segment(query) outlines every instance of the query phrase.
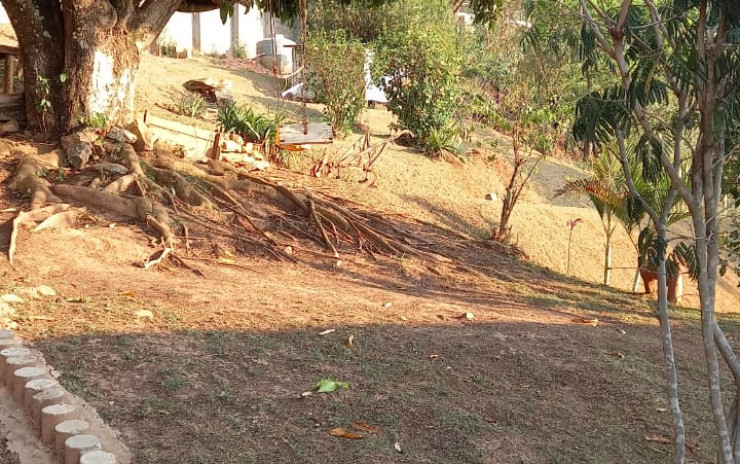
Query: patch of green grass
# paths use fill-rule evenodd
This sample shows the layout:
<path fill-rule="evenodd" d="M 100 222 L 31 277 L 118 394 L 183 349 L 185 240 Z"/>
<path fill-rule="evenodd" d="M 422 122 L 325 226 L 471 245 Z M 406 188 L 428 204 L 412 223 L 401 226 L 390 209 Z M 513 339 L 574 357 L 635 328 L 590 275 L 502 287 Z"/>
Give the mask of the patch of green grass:
<path fill-rule="evenodd" d="M 539 308 L 546 308 L 563 307 L 568 306 L 568 302 L 556 296 L 550 295 L 541 295 L 539 296 L 523 296 L 522 301 L 526 304 Z"/>
<path fill-rule="evenodd" d="M 433 412 L 436 418 L 442 426 L 465 436 L 473 436 L 489 430 L 492 428 L 483 418 L 480 414 L 470 411 L 462 409 L 454 408 L 448 406 L 434 405 Z"/>
<path fill-rule="evenodd" d="M 183 375 L 182 371 L 174 366 L 166 369 L 161 372 L 162 379 L 161 386 L 167 393 L 174 393 L 185 389 L 189 384 L 188 380 Z"/>
<path fill-rule="evenodd" d="M 592 298 L 589 298 L 581 300 L 574 300 L 577 301 L 575 308 L 581 309 L 588 312 L 594 312 L 598 313 L 609 312 L 611 313 L 624 311 L 623 309 L 600 299 Z"/>
<path fill-rule="evenodd" d="M 59 384 L 72 394 L 88 399 L 99 397 L 99 393 L 92 384 L 85 380 L 82 373 L 78 371 L 67 371 L 59 379 Z"/>
<path fill-rule="evenodd" d="M 148 397 L 142 399 L 135 411 L 135 416 L 140 419 L 149 419 L 176 414 L 184 418 L 192 414 L 186 404 L 174 398 L 168 398 Z"/>

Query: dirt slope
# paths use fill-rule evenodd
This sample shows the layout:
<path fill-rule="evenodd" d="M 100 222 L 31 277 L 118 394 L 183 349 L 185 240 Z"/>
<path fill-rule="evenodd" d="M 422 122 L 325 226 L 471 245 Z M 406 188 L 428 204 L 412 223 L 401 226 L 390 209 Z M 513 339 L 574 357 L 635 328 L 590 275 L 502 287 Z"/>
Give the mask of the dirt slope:
<path fill-rule="evenodd" d="M 204 276 L 179 268 L 144 271 L 140 265 L 154 250 L 141 226 L 103 216 L 71 230 L 20 233 L 16 265 L 0 257 L 0 294 L 14 292 L 27 298 L 13 317 L 22 335 L 38 345 L 61 373 L 64 386 L 86 398 L 122 435 L 141 463 L 506 463 L 649 463 L 670 461 L 667 448 L 645 438 L 669 436 L 671 423 L 665 408 L 661 353 L 649 299 L 591 283 L 600 281 L 603 248 L 598 217 L 579 200 L 550 200 L 562 177 L 579 175 L 578 167 L 549 159 L 514 216 L 514 231 L 533 262 L 520 262 L 481 242 L 471 241 L 463 247 L 437 236 L 455 255 L 455 264 L 436 266 L 410 258 L 388 259 L 343 255 L 342 266 L 305 254 L 298 265 L 237 257 L 235 263 L 218 264 L 205 254 L 194 265 Z M 502 137 L 496 162 L 485 153 L 461 165 L 434 161 L 402 148 L 391 148 L 378 162 L 374 186 L 357 183 L 357 172 L 330 181 L 276 171 L 273 175 L 363 203 L 369 208 L 432 221 L 481 239 L 496 221 L 499 205 L 484 199 L 485 192 L 500 191 L 507 141 Z M 269 83 L 244 71 L 214 70 L 205 63 L 147 57 L 142 65 L 140 101 L 163 115 L 185 79 L 211 75 L 232 78 L 237 98 L 269 107 Z M 696 311 L 674 309 L 677 351 L 693 460 L 707 463 L 713 456 Z M 349 389 L 326 395 L 300 396 L 325 377 L 349 383 Z M 573 278 L 564 276 L 568 218 L 584 218 L 573 233 Z M 366 113 L 374 138 L 385 136 L 391 117 L 382 108 Z M 634 260 L 626 236 L 619 235 L 614 266 L 629 267 Z M 25 200 L 2 189 L 0 211 L 25 206 Z M 56 289 L 57 297 L 34 299 L 28 289 L 44 283 Z M 363 434 L 361 441 L 336 438 L 329 433 L 337 426 Z M 740 322 L 730 314 L 722 320 L 732 340 L 740 336 Z M 615 272 L 614 283 L 624 289 L 631 285 L 631 271 Z M 8 175 L 17 159 L 3 157 L 0 182 Z M 352 421 L 362 421 L 378 429 L 352 428 Z M 2 212 L 0 224 L 14 217 L 12 212 Z M 339 151 L 356 137 L 333 147 Z M 307 173 L 308 158 L 298 165 Z"/>
<path fill-rule="evenodd" d="M 442 224 L 465 233 L 476 239 L 486 239 L 500 216 L 500 202 L 485 201 L 485 193 L 494 192 L 501 196 L 508 176 L 511 147 L 509 138 L 480 127 L 469 145 L 481 154 L 469 156 L 466 164 L 452 164 L 430 159 L 402 147 L 389 147 L 375 166 L 377 181 L 373 187 L 367 188 L 356 183 L 362 176 L 351 172 L 343 174 L 343 181 L 327 180 L 325 185 L 333 191 L 383 210 L 408 213 Z M 571 254 L 571 276 L 590 282 L 603 282 L 604 232 L 598 215 L 585 199 L 572 197 L 553 199 L 554 193 L 564 182 L 588 175 L 579 167 L 566 161 L 550 157 L 542 163 L 511 220 L 515 238 L 536 264 L 565 274 L 567 267 L 568 220 L 580 218 L 584 221 L 574 229 Z M 181 90 L 181 83 L 188 79 L 208 76 L 214 79 L 232 81 L 235 100 L 268 112 L 282 112 L 294 121 L 301 117 L 300 107 L 295 102 L 276 100 L 277 85 L 272 77 L 242 69 L 222 68 L 212 58 L 188 61 L 146 56 L 142 65 L 139 103 L 161 116 L 178 117 L 162 108 L 175 102 Z M 632 243 L 622 229 L 618 229 L 614 238 L 612 286 L 625 290 L 632 290 L 636 257 Z M 383 108 L 367 109 L 362 120 L 368 125 L 375 141 L 387 136 L 394 117 Z M 738 291 L 736 278 L 729 276 L 720 286 L 718 293 L 718 309 L 725 312 L 737 312 Z M 319 148 L 307 153 L 297 167 L 307 174 L 312 160 L 320 159 L 325 151 L 341 153 L 358 139 L 360 135 L 352 135 L 328 148 Z M 698 307 L 698 296 L 695 287 L 686 283 L 684 306 Z M 319 120 L 323 110 L 321 105 L 309 104 L 308 111 L 309 120 Z M 209 123 L 192 121 L 207 127 Z"/>

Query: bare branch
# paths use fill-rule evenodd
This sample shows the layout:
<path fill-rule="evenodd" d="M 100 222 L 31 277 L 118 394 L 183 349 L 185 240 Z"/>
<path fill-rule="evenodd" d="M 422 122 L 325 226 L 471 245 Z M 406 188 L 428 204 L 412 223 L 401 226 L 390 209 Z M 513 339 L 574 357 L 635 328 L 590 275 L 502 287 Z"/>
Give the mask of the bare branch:
<path fill-rule="evenodd" d="M 616 32 L 620 35 L 622 34 L 625 27 L 629 12 L 632 4 L 632 0 L 623 0 L 621 8 L 620 15 L 615 28 Z"/>
<path fill-rule="evenodd" d="M 137 34 L 139 42 L 138 47 L 142 49 L 149 45 L 159 34 L 164 28 L 171 17 L 176 11 L 182 0 L 145 0 L 144 3 L 137 7 L 129 23 L 129 27 L 132 32 Z"/>

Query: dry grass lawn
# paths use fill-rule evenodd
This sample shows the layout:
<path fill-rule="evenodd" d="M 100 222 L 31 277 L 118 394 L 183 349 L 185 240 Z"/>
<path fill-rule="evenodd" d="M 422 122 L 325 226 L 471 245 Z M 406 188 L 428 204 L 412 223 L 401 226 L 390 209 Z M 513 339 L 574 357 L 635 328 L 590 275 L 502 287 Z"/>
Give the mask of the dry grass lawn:
<path fill-rule="evenodd" d="M 484 200 L 485 192 L 499 191 L 507 166 L 507 138 L 483 131 L 486 148 L 463 164 L 447 164 L 395 146 L 380 158 L 373 187 L 358 183 L 356 173 L 349 172 L 340 179 L 314 179 L 305 175 L 310 158 L 296 162 L 297 173 L 276 170 L 270 174 L 366 205 L 360 207 L 392 214 L 402 223 L 420 219 L 470 236 L 468 240 L 452 239 L 431 224 L 417 229 L 453 257 L 453 262 L 437 266 L 411 258 L 371 258 L 359 255 L 344 255 L 340 267 L 317 255 L 306 254 L 299 265 L 238 256 L 235 265 L 203 261 L 197 266 L 203 277 L 181 268 L 146 272 L 139 266 L 153 250 L 140 224 L 116 223 L 101 215 L 83 228 L 20 234 L 16 265 L 0 257 L 1 291 L 22 294 L 41 283 L 55 288 L 59 296 L 29 300 L 18 308 L 19 333 L 40 348 L 61 373 L 64 385 L 93 404 L 132 449 L 137 463 L 180 464 L 235 463 L 432 463 L 439 464 L 642 463 L 671 462 L 670 448 L 645 438 L 671 436 L 671 422 L 666 407 L 661 347 L 649 297 L 629 293 L 634 259 L 627 236 L 619 235 L 615 249 L 615 289 L 599 285 L 603 247 L 598 216 L 579 199 L 550 199 L 562 180 L 584 174 L 576 165 L 549 159 L 513 217 L 515 234 L 532 262 L 515 260 L 484 241 L 497 218 L 499 204 Z M 296 107 L 271 99 L 274 82 L 246 71 L 214 68 L 209 62 L 146 57 L 141 74 L 139 104 L 164 117 L 186 79 L 210 76 L 233 79 L 236 98 L 261 108 Z M 707 463 L 714 458 L 696 310 L 674 308 L 676 343 L 692 460 Z M 573 276 L 564 276 L 568 218 L 583 217 L 574 234 Z M 388 113 L 378 108 L 365 113 L 375 139 L 387 135 Z M 349 383 L 348 390 L 303 396 L 325 377 Z M 733 341 L 740 337 L 740 319 L 728 312 L 722 321 Z M 729 282 L 720 297 L 725 312 L 734 309 L 737 293 Z M 0 209 L 24 207 L 24 200 L 3 189 Z M 360 440 L 341 439 L 328 433 L 337 426 L 362 434 Z M 7 178 L 17 159 L 0 159 L 0 177 Z M 372 425 L 372 431 L 352 429 L 353 420 Z M 0 214 L 4 241 L 10 212 Z M 354 135 L 330 149 L 339 151 L 358 136 Z M 321 108 L 312 104 L 310 117 L 318 117 Z M 151 311 L 152 318 L 136 316 L 141 309 Z"/>

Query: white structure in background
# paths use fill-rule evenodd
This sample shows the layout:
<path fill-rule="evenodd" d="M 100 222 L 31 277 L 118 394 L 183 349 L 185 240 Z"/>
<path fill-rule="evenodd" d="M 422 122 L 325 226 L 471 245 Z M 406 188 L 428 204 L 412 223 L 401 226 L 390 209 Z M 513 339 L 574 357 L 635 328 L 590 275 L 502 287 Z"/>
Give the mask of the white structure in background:
<path fill-rule="evenodd" d="M 159 37 L 160 43 L 169 43 L 174 44 L 178 51 L 196 52 L 222 54 L 232 54 L 239 48 L 243 48 L 247 58 L 255 58 L 257 54 L 257 42 L 271 36 L 272 32 L 271 22 L 267 14 L 262 14 L 255 8 L 245 14 L 245 8 L 241 5 L 235 5 L 235 13 L 224 25 L 221 21 L 219 9 L 202 13 L 175 13 Z M 300 33 L 297 28 L 292 28 L 274 19 L 274 33 L 283 35 L 291 40 L 298 41 Z M 0 24 L 9 24 L 10 22 L 5 9 L 0 6 Z"/>
<path fill-rule="evenodd" d="M 371 76 L 372 56 L 372 51 L 366 49 L 366 57 L 364 67 L 365 93 L 365 100 L 370 103 L 375 103 L 388 104 L 387 96 L 381 88 L 374 84 Z M 303 92 L 303 83 L 299 83 L 282 92 L 282 97 L 287 98 L 300 99 L 304 97 Z M 305 98 L 309 101 L 313 100 L 315 96 L 310 87 L 306 92 Z M 390 80 L 391 76 L 385 76 L 381 79 Z"/>
<path fill-rule="evenodd" d="M 173 44 L 178 51 L 199 52 L 207 54 L 236 54 L 237 50 L 242 49 L 246 58 L 255 58 L 257 54 L 257 43 L 263 39 L 271 37 L 273 32 L 269 15 L 260 13 L 255 7 L 245 14 L 245 8 L 241 5 L 235 5 L 234 15 L 223 25 L 219 10 L 200 13 L 175 13 L 157 40 L 162 44 Z M 289 39 L 296 41 L 299 37 L 299 31 L 286 25 L 275 19 L 274 24 L 274 33 L 283 35 Z"/>

